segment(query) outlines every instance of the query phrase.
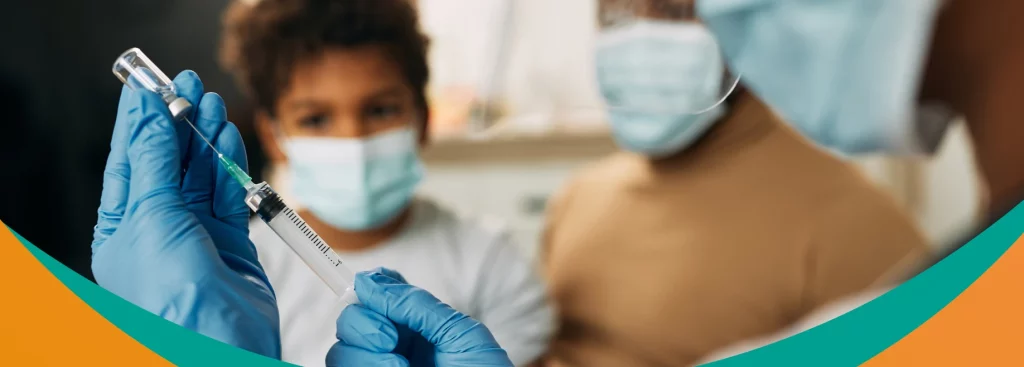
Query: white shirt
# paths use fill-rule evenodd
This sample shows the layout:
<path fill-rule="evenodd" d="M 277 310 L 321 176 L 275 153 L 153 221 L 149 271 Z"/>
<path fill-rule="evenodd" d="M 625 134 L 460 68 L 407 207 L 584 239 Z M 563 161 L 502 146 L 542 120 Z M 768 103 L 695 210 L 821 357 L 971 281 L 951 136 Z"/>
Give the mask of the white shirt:
<path fill-rule="evenodd" d="M 534 265 L 521 254 L 501 227 L 491 222 L 461 218 L 429 201 L 417 200 L 413 203 L 410 221 L 402 231 L 390 240 L 365 251 L 339 253 L 346 265 L 355 272 L 373 269 L 380 266 L 397 270 L 411 283 L 430 292 L 444 302 L 484 323 L 516 365 L 531 363 L 545 352 L 554 330 L 554 315 Z M 250 223 L 250 236 L 258 251 L 260 260 L 275 291 L 280 312 L 283 361 L 306 366 L 324 366 L 327 352 L 336 341 L 336 320 L 342 309 L 335 294 L 283 243 L 265 223 L 257 219 Z"/>

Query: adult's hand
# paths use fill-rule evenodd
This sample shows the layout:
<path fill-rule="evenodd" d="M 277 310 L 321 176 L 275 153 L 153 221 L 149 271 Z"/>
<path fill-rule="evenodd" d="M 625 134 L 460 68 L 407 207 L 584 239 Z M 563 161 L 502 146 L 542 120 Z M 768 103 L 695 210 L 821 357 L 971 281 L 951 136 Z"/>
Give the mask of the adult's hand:
<path fill-rule="evenodd" d="M 275 295 L 257 258 L 255 248 L 248 238 L 248 210 L 244 203 L 245 191 L 218 166 L 216 154 L 182 121 L 173 121 L 164 102 L 154 92 L 122 89 L 109 156 L 104 175 L 104 185 L 97 224 L 94 230 L 92 269 L 98 284 L 127 300 L 168 320 L 218 340 L 273 358 L 280 358 L 279 321 Z M 246 167 L 244 146 L 237 128 L 227 120 L 224 102 L 217 94 L 203 92 L 203 86 L 195 72 L 185 71 L 174 79 L 179 95 L 194 105 L 190 118 L 221 153 Z"/>
<path fill-rule="evenodd" d="M 327 367 L 353 366 L 427 366 L 450 367 L 473 366 L 512 366 L 510 359 L 484 325 L 444 304 L 428 292 L 408 284 L 399 273 L 381 268 L 371 272 L 357 273 L 355 289 L 361 304 L 346 307 L 337 321 L 337 335 L 339 342 L 332 347 L 327 356 Z"/>

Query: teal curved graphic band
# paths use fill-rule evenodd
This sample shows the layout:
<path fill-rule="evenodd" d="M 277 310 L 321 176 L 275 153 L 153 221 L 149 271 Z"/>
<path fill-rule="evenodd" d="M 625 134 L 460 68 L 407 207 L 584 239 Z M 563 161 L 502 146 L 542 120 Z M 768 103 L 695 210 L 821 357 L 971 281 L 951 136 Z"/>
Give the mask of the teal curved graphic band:
<path fill-rule="evenodd" d="M 861 364 L 900 340 L 933 316 L 959 295 L 995 263 L 1024 232 L 1024 204 L 1016 208 L 968 244 L 941 262 L 892 291 L 853 311 L 812 329 L 779 342 L 747 353 L 706 365 L 714 367 L 783 365 L 788 366 L 853 366 Z M 177 365 L 198 366 L 244 365 L 249 366 L 289 366 L 282 362 L 273 360 L 227 345 L 185 329 L 137 307 L 94 284 L 57 261 L 12 231 L 30 252 L 70 290 L 113 324 L 148 348 Z"/>
<path fill-rule="evenodd" d="M 709 367 L 764 366 L 857 366 L 877 355 L 916 329 L 950 303 L 992 266 L 1024 233 L 1024 204 L 1017 207 L 966 245 L 934 266 L 889 292 L 855 310 L 816 327 L 773 344 L 743 354 L 704 365 Z"/>
<path fill-rule="evenodd" d="M 228 345 L 181 327 L 134 305 L 126 301 L 93 283 L 51 257 L 15 232 L 11 230 L 18 240 L 52 273 L 70 290 L 114 325 L 149 349 L 176 365 L 183 366 L 238 366 L 271 367 L 292 366 L 289 364 L 264 357 L 254 353 Z"/>

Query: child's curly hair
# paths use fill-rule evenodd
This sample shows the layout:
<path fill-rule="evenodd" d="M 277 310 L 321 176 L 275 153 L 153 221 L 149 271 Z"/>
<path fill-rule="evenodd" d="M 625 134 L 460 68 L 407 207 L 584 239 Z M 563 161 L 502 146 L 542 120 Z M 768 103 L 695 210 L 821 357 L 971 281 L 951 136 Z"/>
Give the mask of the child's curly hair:
<path fill-rule="evenodd" d="M 416 104 L 425 118 L 428 114 L 426 87 L 429 77 L 427 58 L 428 39 L 420 30 L 416 9 L 410 0 L 260 0 L 256 3 L 235 1 L 225 14 L 221 56 L 221 64 L 235 76 L 239 83 L 254 101 L 257 107 L 273 115 L 275 102 L 288 85 L 293 69 L 299 60 L 316 56 L 330 48 L 351 48 L 369 45 L 382 46 L 398 65 L 415 94 Z"/>

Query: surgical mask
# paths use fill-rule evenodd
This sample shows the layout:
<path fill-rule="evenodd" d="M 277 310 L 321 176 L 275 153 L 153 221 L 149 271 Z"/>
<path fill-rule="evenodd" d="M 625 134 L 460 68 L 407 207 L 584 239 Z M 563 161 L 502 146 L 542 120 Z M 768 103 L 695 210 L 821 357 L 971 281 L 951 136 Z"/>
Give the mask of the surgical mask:
<path fill-rule="evenodd" d="M 618 145 L 624 149 L 655 158 L 671 155 L 687 148 L 709 129 L 725 113 L 721 102 L 730 91 L 722 92 L 724 66 L 716 41 L 707 29 L 698 23 L 680 22 L 638 21 L 627 26 L 614 28 L 599 34 L 596 54 L 597 76 L 600 89 L 608 107 L 613 136 Z M 734 80 L 730 87 L 735 87 Z"/>
<path fill-rule="evenodd" d="M 381 227 L 399 215 L 412 199 L 416 187 L 422 179 L 424 170 L 417 154 L 416 132 L 409 127 L 361 139 L 345 138 L 298 137 L 285 139 L 283 146 L 289 160 L 290 178 L 296 200 L 321 220 L 337 228 L 347 230 L 367 230 Z"/>
<path fill-rule="evenodd" d="M 716 0 L 697 2 L 697 11 L 703 22 L 714 32 L 731 68 L 744 76 L 744 84 L 802 132 L 821 144 L 849 154 L 873 152 L 904 154 L 931 153 L 935 151 L 954 115 L 940 106 L 919 107 L 916 101 L 927 47 L 939 6 L 939 0 Z"/>

